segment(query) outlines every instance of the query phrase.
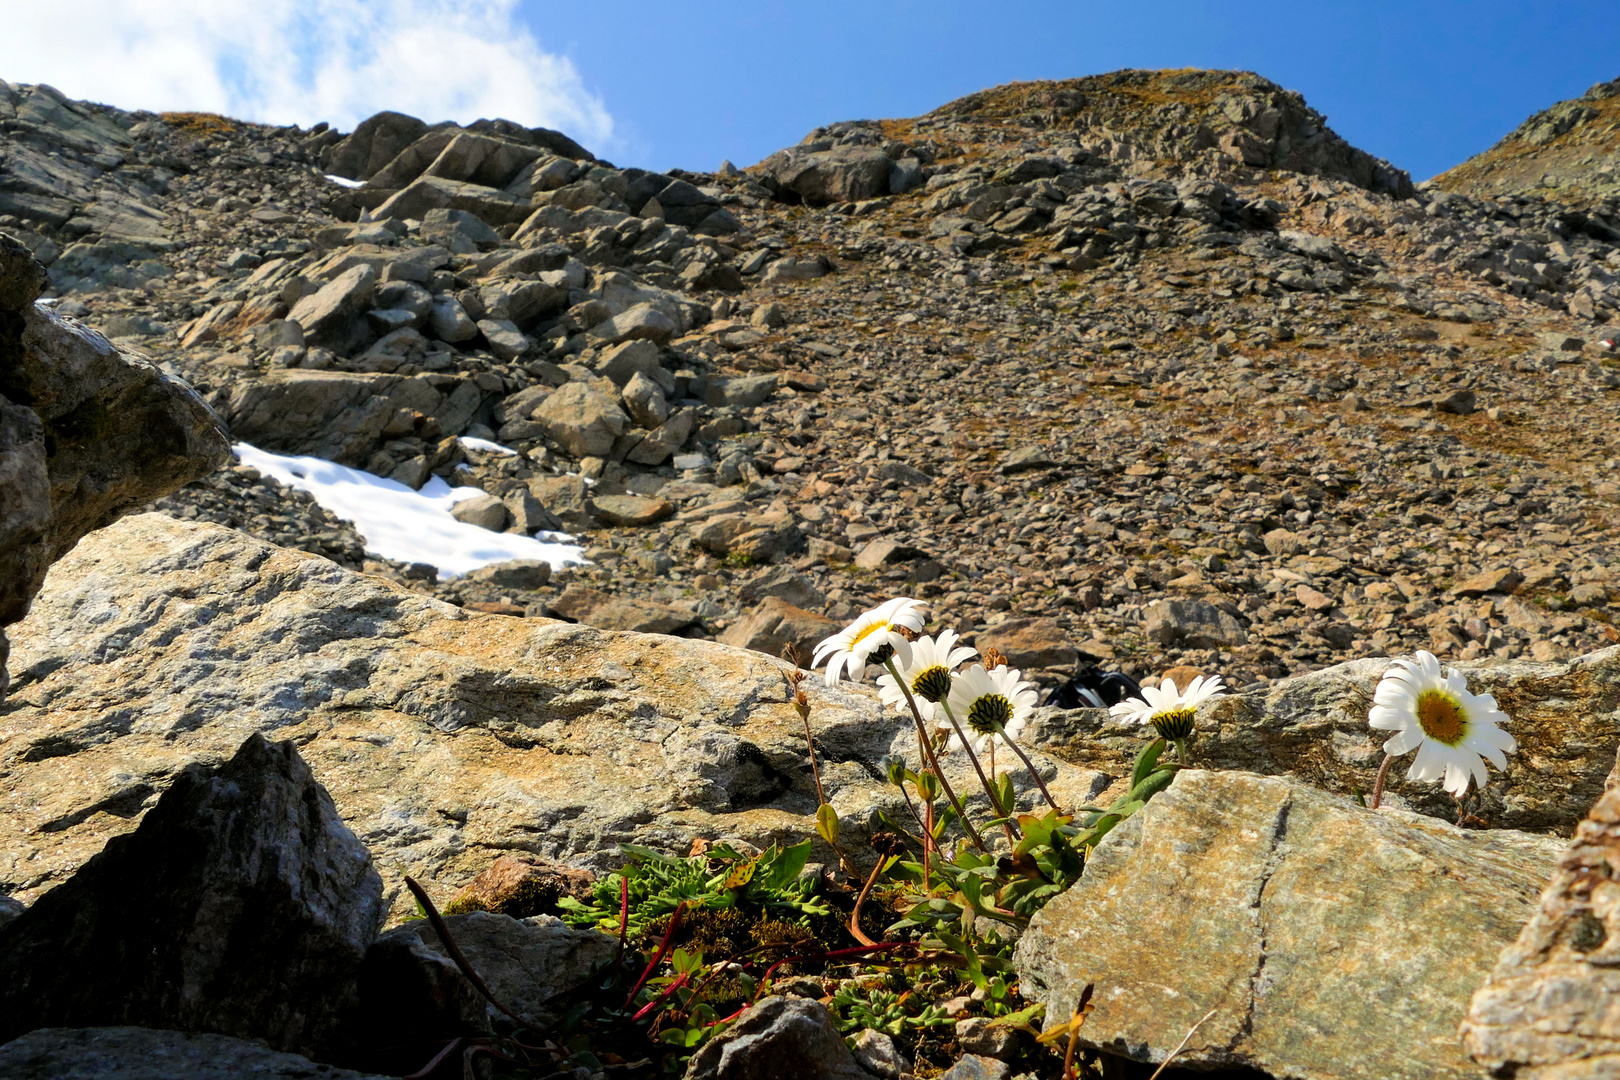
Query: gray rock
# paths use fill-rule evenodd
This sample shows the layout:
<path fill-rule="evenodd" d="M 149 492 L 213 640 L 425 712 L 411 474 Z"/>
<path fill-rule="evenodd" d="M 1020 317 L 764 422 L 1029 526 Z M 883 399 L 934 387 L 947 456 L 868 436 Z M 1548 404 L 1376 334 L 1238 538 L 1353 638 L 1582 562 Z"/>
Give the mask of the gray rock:
<path fill-rule="evenodd" d="M 1003 455 L 998 470 L 1004 475 L 1012 475 L 1028 471 L 1052 468 L 1055 464 L 1041 447 L 1031 445 L 1012 449 Z"/>
<path fill-rule="evenodd" d="M 479 331 L 477 324 L 469 317 L 458 299 L 448 294 L 434 297 L 429 311 L 428 326 L 435 337 L 448 343 L 461 343 L 476 337 Z"/>
<path fill-rule="evenodd" d="M 465 382 L 446 397 L 426 379 L 388 374 L 369 374 L 319 370 L 290 369 L 235 383 L 222 409 L 235 437 L 261 448 L 283 453 L 307 454 L 358 467 L 364 466 L 377 448 L 387 424 L 403 410 L 440 418 L 443 429 L 452 430 L 455 419 L 465 424 L 482 399 L 475 386 Z"/>
<path fill-rule="evenodd" d="M 1612 1075 L 1618 1063 L 1615 1045 L 1620 1030 L 1613 1006 L 1620 984 L 1614 961 L 1620 941 L 1610 873 L 1620 853 L 1620 790 L 1606 792 L 1579 827 L 1540 898 L 1540 904 L 1515 941 L 1502 951 L 1484 985 L 1474 994 L 1460 1032 L 1469 1054 L 1496 1075 L 1511 1075 L 1528 1080 Z"/>
<path fill-rule="evenodd" d="M 860 1068 L 842 1040 L 827 1009 L 817 1001 L 770 996 L 759 1001 L 719 1037 L 704 1045 L 691 1059 L 685 1080 L 870 1080 L 870 1075 Z"/>
<path fill-rule="evenodd" d="M 0 895 L 0 929 L 22 914 L 26 907 L 22 902 L 10 896 Z"/>
<path fill-rule="evenodd" d="M 801 665 L 808 665 L 819 642 L 842 629 L 841 623 L 797 606 L 779 597 L 769 596 L 723 632 L 718 640 L 723 644 L 781 657 L 789 644 L 796 650 Z"/>
<path fill-rule="evenodd" d="M 590 336 L 610 344 L 631 340 L 647 340 L 661 344 L 666 342 L 681 329 L 676 321 L 651 303 L 640 303 L 598 324 L 590 330 Z"/>
<path fill-rule="evenodd" d="M 1012 1074 L 1011 1068 L 1007 1063 L 995 1058 L 976 1054 L 966 1054 L 944 1072 L 940 1074 L 940 1080 L 1009 1080 Z"/>
<path fill-rule="evenodd" d="M 263 1039 L 278 1049 L 315 1054 L 330 1052 L 357 997 L 355 973 L 385 914 L 381 883 L 368 851 L 354 836 L 291 742 L 271 744 L 254 733 L 227 763 L 214 769 L 196 763 L 180 771 L 136 831 L 116 837 L 69 880 L 40 898 L 0 932 L 0 1040 L 40 1027 L 121 1024 L 181 1028 Z M 149 783 L 135 780 L 121 792 L 119 805 L 135 809 L 153 790 Z"/>
<path fill-rule="evenodd" d="M 606 456 L 613 448 L 614 440 L 628 430 L 629 420 L 614 398 L 586 383 L 571 382 L 553 391 L 533 412 L 533 419 L 542 425 L 547 436 L 564 448 L 566 452 L 577 459 L 592 456 Z"/>
<path fill-rule="evenodd" d="M 910 1072 L 911 1063 L 902 1055 L 889 1035 L 870 1029 L 865 1029 L 858 1036 L 852 1049 L 856 1063 L 864 1070 L 886 1080 L 898 1080 L 902 1073 Z"/>
<path fill-rule="evenodd" d="M 665 463 L 684 445 L 695 427 L 695 415 L 692 409 L 681 409 L 671 414 L 667 420 L 630 449 L 626 460 L 645 465 L 656 466 Z"/>
<path fill-rule="evenodd" d="M 569 587 L 549 606 L 555 614 L 570 621 L 604 629 L 659 634 L 672 634 L 696 622 L 696 617 L 692 613 L 654 602 L 613 595 L 582 586 L 574 585 Z"/>
<path fill-rule="evenodd" d="M 739 599 L 751 603 L 775 596 L 801 608 L 818 609 L 825 603 L 825 597 L 810 580 L 787 566 L 775 566 L 759 572 L 742 584 L 738 591 Z"/>
<path fill-rule="evenodd" d="M 0 356 L 8 357 L 0 385 L 0 573 L 0 697 L 6 689 L 4 627 L 23 618 L 50 565 L 90 531 L 221 466 L 229 457 L 229 441 L 217 417 L 186 384 L 165 374 L 146 359 L 115 347 L 100 336 L 33 303 L 45 280 L 44 271 L 21 244 L 0 233 Z"/>
<path fill-rule="evenodd" d="M 781 197 L 792 196 L 812 206 L 840 202 L 859 201 L 888 193 L 893 162 L 880 151 L 862 147 L 840 147 L 821 151 L 808 151 L 795 148 L 774 153 L 759 164 L 761 183 Z"/>
<path fill-rule="evenodd" d="M 333 174 L 354 180 L 367 180 L 428 131 L 428 125 L 419 119 L 401 113 L 385 111 L 374 115 L 359 124 L 351 134 L 333 146 L 325 166 Z"/>
<path fill-rule="evenodd" d="M 484 337 L 491 352 L 500 359 L 510 362 L 522 357 L 534 347 L 534 341 L 521 331 L 513 321 L 505 319 L 482 319 L 477 322 L 477 329 Z"/>
<path fill-rule="evenodd" d="M 542 587 L 550 580 L 552 569 L 549 563 L 537 560 L 512 560 L 482 567 L 467 574 L 465 580 L 472 582 L 488 583 L 497 587 L 529 591 Z"/>
<path fill-rule="evenodd" d="M 376 218 L 420 219 L 434 209 L 461 210 L 472 214 L 484 222 L 497 226 L 522 222 L 530 213 L 529 201 L 508 194 L 496 188 L 439 177 L 423 175 L 391 196 L 373 212 Z"/>
<path fill-rule="evenodd" d="M 621 394 L 624 405 L 633 420 L 643 428 L 656 429 L 668 419 L 669 405 L 663 391 L 658 384 L 637 371 L 625 384 Z"/>
<path fill-rule="evenodd" d="M 1166 599 L 1150 605 L 1143 613 L 1143 629 L 1147 636 L 1162 644 L 1181 644 L 1189 648 L 1218 648 L 1242 645 L 1247 641 L 1247 630 L 1235 616 L 1205 601 L 1185 599 Z"/>
<path fill-rule="evenodd" d="M 211 1034 L 116 1026 L 112 1027 L 46 1028 L 31 1032 L 0 1047 L 0 1074 L 15 1080 L 251 1080 L 306 1080 L 317 1076 L 324 1080 L 385 1080 L 382 1076 L 317 1063 L 304 1056 L 271 1050 L 258 1041 Z"/>
<path fill-rule="evenodd" d="M 752 408 L 770 399 L 778 390 L 779 376 L 773 374 L 756 376 L 717 377 L 709 378 L 706 392 L 707 404 L 716 407 Z"/>
<path fill-rule="evenodd" d="M 377 272 L 371 266 L 362 264 L 345 271 L 314 293 L 301 299 L 291 309 L 288 318 L 302 328 L 307 342 L 330 349 L 341 355 L 365 344 L 374 336 L 360 317 L 371 304 L 377 280 Z"/>
<path fill-rule="evenodd" d="M 1070 1016 L 1084 983 L 1095 983 L 1094 1007 L 1079 1035 L 1082 1044 L 1146 1062 L 1160 1062 L 1208 1011 L 1215 1011 L 1177 1061 L 1188 1069 L 1251 1068 L 1272 1075 L 1306 1078 L 1479 1078 L 1454 1034 L 1482 970 L 1519 931 L 1558 855 L 1558 840 L 1509 830 L 1473 831 L 1389 808 L 1379 811 L 1282 779 L 1185 769 L 1171 786 L 1113 832 L 1092 853 L 1079 883 L 1038 912 L 1014 956 L 1025 996 L 1046 1003 L 1048 1016 Z"/>
<path fill-rule="evenodd" d="M 486 493 L 481 494 L 456 502 L 451 510 L 451 516 L 461 522 L 497 532 L 503 531 L 507 526 L 509 515 L 505 504 L 499 499 Z"/>
<path fill-rule="evenodd" d="M 660 349 L 650 341 L 635 340 L 609 348 L 601 356 L 596 365 L 597 373 L 623 388 L 635 374 L 639 373 L 659 386 L 666 397 L 673 395 L 676 387 L 673 375 L 662 366 Z"/>

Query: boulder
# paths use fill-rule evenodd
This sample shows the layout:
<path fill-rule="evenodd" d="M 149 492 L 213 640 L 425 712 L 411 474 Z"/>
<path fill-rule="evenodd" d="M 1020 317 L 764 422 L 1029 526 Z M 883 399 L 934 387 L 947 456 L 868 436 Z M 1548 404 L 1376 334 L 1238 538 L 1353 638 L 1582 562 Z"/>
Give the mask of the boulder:
<path fill-rule="evenodd" d="M 589 332 L 591 337 L 612 344 L 632 340 L 646 340 L 661 344 L 666 343 L 681 329 L 677 321 L 650 302 L 639 303 L 595 326 Z"/>
<path fill-rule="evenodd" d="M 509 513 L 503 501 L 485 492 L 456 502 L 450 512 L 453 518 L 464 523 L 497 532 L 503 531 L 506 527 L 509 519 Z"/>
<path fill-rule="evenodd" d="M 1603 793 L 1620 748 L 1620 646 L 1562 662 L 1490 661 L 1449 664 L 1464 675 L 1474 693 L 1491 693 L 1511 719 L 1506 728 L 1520 744 L 1504 771 L 1491 770 L 1488 786 L 1467 795 L 1466 812 L 1493 827 L 1569 833 Z M 1391 665 L 1387 658 L 1354 661 L 1276 682 L 1264 689 L 1207 703 L 1197 713 L 1195 754 L 1202 766 L 1289 777 L 1344 796 L 1373 790 L 1386 735 L 1367 726 L 1367 713 L 1379 679 Z M 1104 710 L 1038 710 L 1033 739 L 1060 757 L 1119 775 L 1140 748 L 1144 729 L 1112 720 Z M 1455 821 L 1458 805 L 1439 785 L 1404 780 L 1410 758 L 1400 760 L 1389 775 L 1385 803 Z"/>
<path fill-rule="evenodd" d="M 1620 887 L 1613 879 L 1613 868 L 1620 863 L 1620 790 L 1610 790 L 1600 798 L 1562 855 L 1534 913 L 1513 943 L 1503 950 L 1488 978 L 1474 995 L 1460 1032 L 1468 1052 L 1495 1075 L 1510 1075 L 1523 1080 L 1546 1080 L 1613 1075 L 1620 1064 L 1616 1048 L 1620 1025 L 1614 1004 L 1620 997 L 1620 971 L 1614 963 L 1620 943 Z"/>
<path fill-rule="evenodd" d="M 361 317 L 371 305 L 378 273 L 369 265 L 361 264 L 344 271 L 314 293 L 299 300 L 287 317 L 300 326 L 309 344 L 327 348 L 340 355 L 362 347 L 376 336 Z"/>
<path fill-rule="evenodd" d="M 726 407 L 749 408 L 762 404 L 776 393 L 779 383 L 779 376 L 773 374 L 756 376 L 716 377 L 707 380 L 706 402 L 713 407 Z"/>
<path fill-rule="evenodd" d="M 627 430 L 630 422 L 616 399 L 587 383 L 571 382 L 553 391 L 532 413 L 532 418 L 542 426 L 547 437 L 559 444 L 569 455 L 577 459 L 591 456 L 604 457 L 612 450 L 615 439 Z"/>
<path fill-rule="evenodd" d="M 51 564 L 90 531 L 223 465 L 229 458 L 229 440 L 218 418 L 186 384 L 165 374 L 143 356 L 115 347 L 101 336 L 34 303 L 45 282 L 45 272 L 22 244 L 0 233 L 0 355 L 6 358 L 0 374 L 0 591 L 0 697 L 6 689 L 4 628 L 24 617 Z"/>
<path fill-rule="evenodd" d="M 773 996 L 759 1000 L 721 1035 L 705 1044 L 690 1060 L 685 1080 L 871 1080 L 871 1075 L 859 1067 L 842 1039 L 827 1008 L 817 1001 Z"/>
<path fill-rule="evenodd" d="M 145 799 L 197 760 L 222 760 L 255 730 L 295 741 L 344 817 L 373 849 L 397 918 L 415 917 L 399 876 L 412 872 L 441 904 L 499 856 L 520 852 L 604 868 L 621 841 L 686 852 L 695 837 L 730 836 L 763 846 L 784 835 L 813 835 L 816 800 L 801 723 L 789 701 L 783 661 L 715 643 L 473 613 L 226 528 L 147 513 L 87 536 L 59 565 L 14 637 L 15 670 L 27 673 L 0 717 L 0 750 L 8 796 L 0 822 L 0 891 L 29 903 L 141 820 Z M 892 753 L 916 754 L 910 726 L 875 721 L 883 713 L 874 688 L 810 686 L 814 736 L 824 750 L 822 780 L 854 838 L 874 810 L 905 814 L 900 798 L 867 764 Z M 1081 805 L 1109 782 L 1093 768 L 1072 766 L 1035 751 L 1058 799 Z M 769 786 L 735 768 L 714 773 L 705 742 L 723 735 L 736 760 L 766 761 L 779 779 Z M 959 793 L 977 786 L 963 759 L 947 763 Z M 1040 797 L 1019 783 L 1020 807 Z M 545 483 L 581 485 L 578 477 L 552 477 Z"/>
<path fill-rule="evenodd" d="M 737 590 L 739 598 L 748 603 L 754 603 L 770 597 L 776 597 L 800 608 L 819 609 L 825 605 L 825 597 L 809 579 L 785 565 L 779 565 L 761 571 L 742 584 Z"/>
<path fill-rule="evenodd" d="M 467 381 L 444 395 L 425 377 L 293 369 L 272 372 L 261 378 L 238 381 L 232 385 L 222 409 L 236 439 L 279 453 L 312 455 L 354 467 L 364 466 L 377 448 L 389 423 L 403 410 L 441 419 L 441 427 L 450 429 L 457 418 L 464 425 L 482 398 L 475 385 Z"/>
<path fill-rule="evenodd" d="M 0 1075 L 20 1080 L 277 1080 L 386 1080 L 381 1075 L 317 1064 L 304 1056 L 268 1049 L 259 1041 L 218 1035 L 125 1026 L 73 1028 L 46 1028 L 33 1031 L 0 1047 Z"/>
<path fill-rule="evenodd" d="M 771 595 L 722 633 L 719 640 L 724 644 L 782 657 L 785 648 L 791 644 L 796 650 L 801 664 L 808 665 L 818 642 L 842 630 L 842 623 L 796 606 L 786 600 Z"/>
<path fill-rule="evenodd" d="M 663 391 L 657 383 L 640 372 L 636 372 L 626 382 L 620 394 L 625 407 L 635 421 L 644 429 L 657 429 L 668 419 L 669 405 Z"/>
<path fill-rule="evenodd" d="M 554 613 L 571 621 L 605 629 L 658 634 L 672 634 L 696 622 L 696 617 L 690 613 L 649 601 L 617 596 L 574 584 L 549 605 Z"/>
<path fill-rule="evenodd" d="M 1225 610 L 1205 601 L 1172 598 L 1154 602 L 1142 613 L 1143 631 L 1147 636 L 1163 645 L 1178 644 L 1187 648 L 1229 648 L 1247 643 L 1247 632 L 1240 619 Z"/>
<path fill-rule="evenodd" d="M 374 115 L 359 124 L 352 133 L 333 146 L 325 167 L 333 174 L 355 180 L 367 180 L 428 131 L 428 125 L 419 119 L 401 113 L 385 111 Z"/>
<path fill-rule="evenodd" d="M 167 789 L 134 832 L 114 837 L 66 882 L 42 896 L 0 933 L 0 1040 L 9 1040 L 35 1028 L 135 1024 L 265 1039 L 274 1048 L 319 1056 L 330 1052 L 357 999 L 356 972 L 383 919 L 382 883 L 363 844 L 353 835 L 291 741 L 272 744 L 254 732 L 224 766 L 188 765 L 167 780 Z M 132 814 L 155 789 L 150 780 L 129 777 L 117 795 L 93 812 Z"/>
<path fill-rule="evenodd" d="M 468 211 L 489 225 L 498 226 L 523 222 L 530 214 L 529 200 L 510 195 L 496 188 L 433 176 L 422 176 L 392 195 L 372 212 L 375 218 L 420 219 L 433 209 L 450 209 Z"/>
<path fill-rule="evenodd" d="M 640 464 L 655 466 L 664 464 L 682 447 L 690 436 L 695 425 L 695 415 L 692 409 L 681 409 L 671 414 L 657 429 L 646 434 L 627 454 L 627 460 Z"/>
<path fill-rule="evenodd" d="M 979 636 L 982 644 L 994 646 L 1007 656 L 1011 666 L 1024 670 L 1035 668 L 1072 668 L 1078 663 L 1079 655 L 1068 631 L 1055 620 L 1042 618 L 1011 619 L 993 626 Z"/>
<path fill-rule="evenodd" d="M 769 155 L 758 167 L 761 182 L 779 198 L 815 206 L 864 200 L 888 193 L 892 161 L 880 151 L 868 147 L 850 146 L 818 151 L 808 151 L 792 148 Z"/>
<path fill-rule="evenodd" d="M 607 495 L 594 498 L 599 517 L 608 525 L 624 527 L 638 527 L 654 524 L 671 516 L 675 509 L 673 504 L 666 500 L 638 495 Z"/>
<path fill-rule="evenodd" d="M 500 857 L 452 897 L 445 908 L 446 914 L 463 914 L 473 911 L 485 911 L 518 918 L 558 913 L 557 901 L 566 896 L 586 901 L 597 876 L 590 871 L 519 854 Z"/>
<path fill-rule="evenodd" d="M 1176 1060 L 1185 1069 L 1245 1068 L 1308 1080 L 1370 1077 L 1479 1079 L 1482 1071 L 1468 1059 L 1455 1033 L 1480 974 L 1528 917 L 1560 846 L 1556 839 L 1508 830 L 1472 831 L 1397 810 L 1368 811 L 1357 803 L 1279 778 L 1185 769 L 1171 786 L 1108 835 L 1089 857 L 1080 882 L 1038 912 L 1014 953 L 1024 995 L 1046 1004 L 1048 1017 L 1069 1017 L 1085 984 L 1094 984 L 1093 1009 L 1079 1033 L 1080 1044 L 1144 1062 L 1161 1062 L 1204 1015 L 1215 1010 Z"/>

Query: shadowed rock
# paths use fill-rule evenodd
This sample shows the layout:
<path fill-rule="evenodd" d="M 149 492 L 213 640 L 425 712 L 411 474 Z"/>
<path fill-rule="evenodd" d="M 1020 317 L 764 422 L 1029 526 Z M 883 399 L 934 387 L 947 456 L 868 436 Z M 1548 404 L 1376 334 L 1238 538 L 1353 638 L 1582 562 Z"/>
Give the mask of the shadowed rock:
<path fill-rule="evenodd" d="M 289 742 L 271 744 L 255 733 L 223 767 L 187 766 L 134 833 L 113 838 L 67 882 L 46 894 L 0 932 L 0 1042 L 38 1027 L 136 1024 L 260 1038 L 279 1049 L 321 1055 L 331 1050 L 340 1024 L 357 1000 L 356 973 L 383 917 L 382 884 L 368 852 L 339 817 L 330 797 Z"/>

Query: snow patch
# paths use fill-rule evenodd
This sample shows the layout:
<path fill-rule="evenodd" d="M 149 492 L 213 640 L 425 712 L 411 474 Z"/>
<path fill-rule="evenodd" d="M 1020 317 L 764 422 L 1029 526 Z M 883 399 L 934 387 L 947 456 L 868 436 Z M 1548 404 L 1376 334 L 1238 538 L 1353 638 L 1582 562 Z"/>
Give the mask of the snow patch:
<path fill-rule="evenodd" d="M 556 568 L 586 563 L 582 550 L 567 534 L 542 532 L 533 537 L 491 531 L 455 520 L 449 511 L 458 502 L 484 493 L 474 487 L 452 487 L 436 475 L 418 492 L 401 483 L 315 457 L 276 455 L 241 442 L 232 447 L 237 459 L 284 484 L 311 494 L 324 509 L 355 525 L 369 554 L 408 563 L 427 563 L 438 568 L 441 578 L 457 577 L 487 565 L 512 560 L 541 560 Z"/>
<path fill-rule="evenodd" d="M 325 174 L 325 179 L 346 188 L 355 189 L 365 186 L 365 181 L 355 180 L 331 174 Z"/>

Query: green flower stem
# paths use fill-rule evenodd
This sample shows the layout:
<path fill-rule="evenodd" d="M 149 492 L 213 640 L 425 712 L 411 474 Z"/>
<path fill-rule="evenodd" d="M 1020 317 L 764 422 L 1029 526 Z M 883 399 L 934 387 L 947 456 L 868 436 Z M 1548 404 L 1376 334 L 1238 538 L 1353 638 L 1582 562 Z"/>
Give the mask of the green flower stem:
<path fill-rule="evenodd" d="M 934 771 L 958 816 L 960 822 L 976 847 L 981 851 L 988 851 L 986 844 L 969 819 L 938 762 L 918 707 L 908 685 L 891 658 L 883 662 L 901 690 L 911 710 L 918 732 L 921 755 Z"/>
<path fill-rule="evenodd" d="M 972 746 L 950 708 L 946 699 L 942 698 L 937 704 L 942 709 L 972 763 L 996 817 L 1009 818 L 1011 809 L 1001 807 L 993 785 L 987 778 Z M 1018 839 L 1013 830 L 1011 823 L 1004 821 L 1003 827 L 1010 845 L 1016 846 Z"/>
<path fill-rule="evenodd" d="M 1039 788 L 1048 803 L 1054 811 L 1061 811 L 1029 757 L 1017 744 L 1011 737 L 1007 736 L 1003 728 L 998 723 L 997 728 L 998 733 L 1006 743 L 1019 757 Z"/>
<path fill-rule="evenodd" d="M 1187 739 L 1177 739 L 1173 741 L 1176 751 L 1178 761 L 1183 765 L 1190 765 L 1191 761 L 1189 742 Z"/>

